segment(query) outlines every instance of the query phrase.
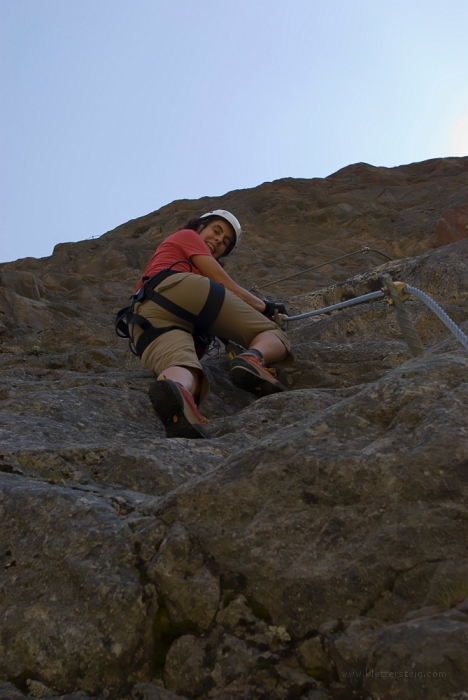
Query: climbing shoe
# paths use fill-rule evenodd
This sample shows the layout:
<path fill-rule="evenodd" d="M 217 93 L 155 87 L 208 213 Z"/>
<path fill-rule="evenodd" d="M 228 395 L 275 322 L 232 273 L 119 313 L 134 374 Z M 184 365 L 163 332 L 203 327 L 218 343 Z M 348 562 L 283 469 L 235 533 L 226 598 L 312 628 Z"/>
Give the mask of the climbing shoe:
<path fill-rule="evenodd" d="M 260 352 L 255 350 L 248 350 L 238 355 L 231 361 L 229 373 L 232 382 L 240 388 L 250 392 L 256 396 L 260 397 L 288 390 L 276 379 L 276 372 L 274 369 L 265 367 L 263 358 Z"/>
<path fill-rule="evenodd" d="M 202 438 L 209 439 L 211 436 L 204 426 L 204 420 L 197 409 L 194 398 L 188 391 L 179 384 L 168 379 L 161 379 L 154 382 L 149 389 L 149 395 L 153 408 L 164 425 L 167 438 L 177 438 L 181 437 L 193 439 Z"/>

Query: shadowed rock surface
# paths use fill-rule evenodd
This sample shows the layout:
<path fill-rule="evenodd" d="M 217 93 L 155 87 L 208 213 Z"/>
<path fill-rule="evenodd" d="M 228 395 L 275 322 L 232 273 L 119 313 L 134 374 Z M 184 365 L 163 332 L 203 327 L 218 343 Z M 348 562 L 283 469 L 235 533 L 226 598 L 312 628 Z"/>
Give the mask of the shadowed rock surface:
<path fill-rule="evenodd" d="M 213 437 L 211 441 L 167 440 L 147 398 L 151 377 L 114 334 L 112 316 L 126 302 L 156 245 L 191 217 L 214 208 L 232 209 L 246 227 L 245 242 L 228 263 L 228 272 L 245 287 L 259 286 L 369 246 L 391 257 L 391 262 L 369 250 L 270 286 L 259 293 L 285 301 L 292 312 L 301 313 L 380 289 L 384 272 L 426 292 L 468 333 L 468 158 L 445 158 L 389 169 L 356 164 L 322 180 L 286 179 L 214 198 L 176 202 L 93 240 L 60 244 L 48 259 L 28 258 L 0 266 L 1 399 L 0 510 L 0 699 L 47 697 L 66 700 L 176 700 L 180 698 L 227 700 L 323 700 L 339 698 L 466 700 L 468 619 L 468 353 L 428 308 L 413 298 L 405 304 L 425 348 L 424 356 L 412 358 L 390 306 L 382 300 L 289 324 L 297 362 L 280 376 L 291 391 L 255 401 L 230 384 L 227 355 L 206 358 L 213 391 L 203 406 Z"/>

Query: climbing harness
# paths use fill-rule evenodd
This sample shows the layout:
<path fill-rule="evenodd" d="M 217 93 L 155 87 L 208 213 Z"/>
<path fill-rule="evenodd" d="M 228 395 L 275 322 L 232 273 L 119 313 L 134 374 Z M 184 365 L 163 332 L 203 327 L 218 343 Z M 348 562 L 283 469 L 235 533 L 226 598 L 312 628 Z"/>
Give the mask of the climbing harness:
<path fill-rule="evenodd" d="M 161 283 L 171 275 L 178 274 L 181 270 L 173 270 L 172 267 L 182 262 L 191 266 L 188 261 L 176 261 L 170 268 L 166 268 L 150 278 L 143 278 L 143 283 L 136 293 L 131 296 L 131 304 L 117 312 L 115 320 L 115 331 L 119 337 L 129 339 L 130 351 L 141 358 L 148 345 L 163 334 L 172 330 L 190 331 L 178 325 L 172 325 L 159 328 L 154 327 L 144 316 L 134 312 L 135 303 L 151 300 L 172 314 L 194 325 L 193 335 L 197 352 L 200 358 L 211 341 L 208 331 L 216 319 L 224 302 L 225 292 L 224 286 L 211 280 L 208 296 L 204 305 L 199 314 L 194 314 L 153 290 Z M 133 324 L 139 325 L 144 331 L 135 344 L 134 344 L 128 327 Z"/>
<path fill-rule="evenodd" d="M 291 275 L 275 280 L 264 285 L 252 287 L 249 291 L 256 292 L 269 286 L 291 279 L 307 272 L 312 271 L 341 260 L 355 255 L 362 254 L 365 256 L 370 252 L 376 253 L 392 261 L 392 258 L 378 250 L 366 246 L 361 249 L 330 260 L 319 264 L 310 268 L 305 269 Z"/>
<path fill-rule="evenodd" d="M 397 321 L 410 350 L 413 355 L 417 356 L 424 353 L 424 348 L 415 328 L 403 304 L 412 294 L 428 306 L 464 347 L 468 351 L 468 337 L 443 310 L 438 304 L 422 291 L 403 282 L 393 282 L 389 274 L 382 275 L 383 290 L 370 293 L 316 310 L 293 316 L 289 316 L 282 314 L 275 314 L 275 321 L 280 325 L 301 319 L 324 314 L 347 307 L 389 296 L 388 302 L 393 306 Z"/>

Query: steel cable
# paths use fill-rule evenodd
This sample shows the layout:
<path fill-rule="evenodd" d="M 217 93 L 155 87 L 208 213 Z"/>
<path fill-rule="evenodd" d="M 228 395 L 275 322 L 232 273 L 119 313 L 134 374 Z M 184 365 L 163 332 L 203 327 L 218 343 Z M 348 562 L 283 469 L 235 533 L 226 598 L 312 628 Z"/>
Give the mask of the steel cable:
<path fill-rule="evenodd" d="M 407 311 L 404 307 L 403 301 L 390 276 L 386 274 L 382 276 L 382 281 L 386 288 L 393 302 L 393 306 L 398 324 L 408 346 L 413 356 L 421 356 L 424 352 L 424 348 L 414 325 Z"/>
<path fill-rule="evenodd" d="M 383 297 L 384 293 L 381 291 L 377 291 L 365 295 L 344 301 L 321 309 L 308 312 L 294 316 L 286 316 L 282 318 L 282 322 L 286 322 L 323 314 L 335 310 L 359 304 L 364 302 Z"/>
<path fill-rule="evenodd" d="M 424 353 L 424 348 L 415 327 L 410 318 L 408 313 L 404 307 L 401 295 L 389 275 L 383 275 L 382 280 L 392 300 L 396 318 L 405 339 L 413 355 L 418 356 Z M 428 306 L 439 319 L 459 341 L 468 351 L 468 337 L 443 310 L 438 304 L 422 291 L 407 284 L 402 290 L 404 294 L 411 294 Z M 385 296 L 384 291 L 377 291 L 316 310 L 293 316 L 285 316 L 279 314 L 281 324 L 327 313 L 336 310 L 360 304 L 372 300 L 381 298 Z"/>
<path fill-rule="evenodd" d="M 365 254 L 371 251 L 380 255 L 392 261 L 390 257 L 384 253 L 375 249 L 367 247 L 361 249 L 319 264 L 310 268 L 305 269 L 285 277 L 281 278 L 260 286 L 252 287 L 249 291 L 253 292 L 273 285 L 311 271 L 318 269 L 322 267 L 341 260 L 358 254 Z"/>
<path fill-rule="evenodd" d="M 417 288 L 407 285 L 404 289 L 405 292 L 414 295 L 436 314 L 439 319 L 459 341 L 463 346 L 464 348 L 468 350 L 468 337 L 443 310 L 443 309 L 426 294 Z"/>

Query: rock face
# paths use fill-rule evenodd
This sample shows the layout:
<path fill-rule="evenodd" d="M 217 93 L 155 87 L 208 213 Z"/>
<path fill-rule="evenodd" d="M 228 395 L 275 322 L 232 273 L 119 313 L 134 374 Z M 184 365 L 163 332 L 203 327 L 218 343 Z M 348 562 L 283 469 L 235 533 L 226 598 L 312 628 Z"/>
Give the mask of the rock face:
<path fill-rule="evenodd" d="M 146 397 L 152 378 L 113 333 L 112 316 L 125 303 L 157 243 L 195 214 L 215 208 L 231 208 L 246 226 L 245 242 L 227 269 L 243 286 L 263 285 L 368 246 L 394 259 L 388 262 L 371 249 L 266 288 L 263 294 L 284 300 L 294 313 L 312 310 L 379 289 L 384 272 L 426 292 L 468 333 L 468 158 L 450 158 L 388 169 L 355 164 L 323 180 L 283 180 L 216 198 L 177 202 L 93 240 L 59 245 L 50 258 L 21 260 L 0 266 L 1 397 L 0 506 L 0 698 L 47 697 L 143 700 L 212 699 L 216 700 L 370 698 L 375 700 L 462 699 L 468 686 L 468 507 L 468 353 L 426 306 L 413 298 L 405 304 L 424 346 L 424 355 L 412 358 L 390 306 L 382 300 L 289 324 L 297 361 L 280 378 L 292 391 L 255 401 L 229 383 L 226 354 L 205 359 L 214 389 L 202 408 L 210 420 L 212 441 L 167 440 Z"/>

